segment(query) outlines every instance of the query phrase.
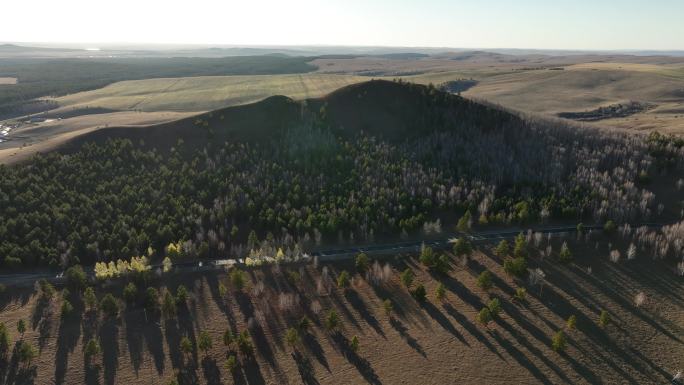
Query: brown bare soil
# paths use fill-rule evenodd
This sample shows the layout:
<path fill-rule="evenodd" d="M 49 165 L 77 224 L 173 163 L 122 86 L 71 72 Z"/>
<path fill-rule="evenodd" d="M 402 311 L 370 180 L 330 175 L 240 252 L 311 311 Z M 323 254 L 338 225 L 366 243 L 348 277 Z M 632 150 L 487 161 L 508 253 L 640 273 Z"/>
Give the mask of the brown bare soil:
<path fill-rule="evenodd" d="M 488 246 L 464 265 L 454 257 L 454 268 L 448 276 L 432 275 L 411 258 L 391 257 L 385 260 L 393 266 L 392 278 L 380 285 L 372 285 L 357 274 L 347 293 L 333 287 L 329 293 L 318 292 L 316 283 L 324 266 L 307 265 L 257 268 L 248 272 L 251 282 L 242 293 L 230 288 L 226 297 L 219 295 L 219 281 L 229 286 L 225 273 L 208 273 L 166 277 L 162 283 L 173 290 L 180 282 L 191 288 L 191 298 L 175 319 L 147 318 L 141 308 L 125 310 L 114 321 L 91 313 L 72 317 L 60 322 L 58 298 L 45 306 L 30 290 L 8 290 L 0 317 L 9 327 L 14 340 L 19 338 L 14 328 L 18 319 L 26 319 L 29 327 L 24 338 L 40 348 L 40 355 L 27 370 L 12 357 L 0 367 L 0 374 L 6 383 L 67 384 L 164 384 L 177 375 L 180 383 L 227 384 L 444 384 L 449 383 L 480 384 L 665 384 L 672 378 L 673 372 L 684 366 L 684 285 L 667 264 L 640 253 L 635 261 L 608 262 L 608 240 L 570 243 L 576 263 L 562 266 L 554 256 L 543 260 L 534 255 L 529 263 L 546 271 L 546 286 L 529 287 L 526 303 L 516 303 L 510 299 L 519 284 L 502 271 L 501 260 L 490 253 Z M 238 332 L 247 328 L 250 322 L 255 350 L 254 358 L 241 355 L 239 369 L 232 376 L 225 367 L 226 349 L 220 339 L 226 327 Z M 398 272 L 409 266 L 418 274 L 414 285 L 425 284 L 429 301 L 420 305 L 398 281 Z M 283 342 L 285 330 L 306 314 L 314 322 L 311 330 L 294 349 Z M 177 348 L 183 334 L 196 345 L 200 331 L 209 331 L 214 343 L 207 355 L 197 350 L 187 358 Z M 486 328 L 475 321 L 476 314 L 490 298 L 500 298 L 503 314 Z M 556 354 L 550 347 L 553 334 L 564 327 L 569 315 L 577 315 L 577 330 L 567 330 L 568 349 Z M 91 366 L 86 365 L 82 351 L 84 342 L 93 336 L 99 337 L 103 350 Z M 342 327 L 337 335 L 326 331 L 321 324 L 328 309 L 335 309 L 342 319 Z M 476 287 L 476 276 L 486 268 L 495 274 L 495 288 L 487 293 Z M 352 270 L 352 263 L 327 264 L 332 281 L 342 269 Z M 607 310 L 614 321 L 605 328 L 596 326 L 600 311 Z M 433 294 L 439 280 L 447 287 L 446 299 L 439 303 Z M 394 316 L 388 317 L 381 309 L 381 301 L 388 298 L 394 302 Z M 292 285 L 284 278 L 288 270 L 300 271 L 302 280 Z M 639 309 L 634 305 L 633 297 L 642 290 L 648 299 Z M 280 295 L 294 295 L 296 305 L 281 307 Z M 353 336 L 358 336 L 361 346 L 356 353 L 348 347 Z M 258 296 L 253 289 L 256 281 L 263 281 L 266 290 Z M 98 292 L 111 291 L 120 297 L 121 287 L 115 285 Z M 322 310 L 317 315 L 310 304 L 319 300 Z M 623 246 L 619 239 L 611 239 L 614 248 Z M 554 250 L 559 250 L 560 240 L 552 240 Z"/>

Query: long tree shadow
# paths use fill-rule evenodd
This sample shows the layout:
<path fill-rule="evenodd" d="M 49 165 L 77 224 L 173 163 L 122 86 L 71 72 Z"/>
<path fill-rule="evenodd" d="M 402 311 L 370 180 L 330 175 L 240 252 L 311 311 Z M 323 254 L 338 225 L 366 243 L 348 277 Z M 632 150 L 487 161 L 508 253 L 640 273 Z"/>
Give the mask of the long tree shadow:
<path fill-rule="evenodd" d="M 345 336 L 338 332 L 333 335 L 333 339 L 339 347 L 347 360 L 353 365 L 354 365 L 359 372 L 369 384 L 376 385 L 381 385 L 382 383 L 379 377 L 375 372 L 375 371 L 367 360 L 361 357 L 351 348 L 349 340 Z"/>
<path fill-rule="evenodd" d="M 131 362 L 136 373 L 139 371 L 142 360 L 143 343 L 144 339 L 143 336 L 144 332 L 140 326 L 144 323 L 144 319 L 141 319 L 140 312 L 134 309 L 126 309 L 125 316 L 125 325 L 127 349 L 128 350 Z"/>
<path fill-rule="evenodd" d="M 182 355 L 180 351 L 180 343 L 181 337 L 180 332 L 178 327 L 178 323 L 176 317 L 171 319 L 167 319 L 165 322 L 164 332 L 166 341 L 169 351 L 169 358 L 170 358 L 172 367 L 177 368 L 182 365 Z"/>
<path fill-rule="evenodd" d="M 296 364 L 303 384 L 306 385 L 319 385 L 319 381 L 315 377 L 315 372 L 312 364 L 309 358 L 303 355 L 296 349 L 291 355 Z"/>
<path fill-rule="evenodd" d="M 375 332 L 385 338 L 385 335 L 378 321 L 372 314 L 369 310 L 366 305 L 355 290 L 349 290 L 345 295 L 348 301 L 352 306 L 361 316 L 366 322 L 369 325 L 375 330 Z"/>
<path fill-rule="evenodd" d="M 119 350 L 119 346 L 118 342 L 119 336 L 119 319 L 108 319 L 104 321 L 100 330 L 100 341 L 102 349 L 103 371 L 105 384 L 109 385 L 113 385 L 116 383 L 115 379 L 118 368 Z"/>
<path fill-rule="evenodd" d="M 261 369 L 257 361 L 254 356 L 250 356 L 246 359 L 242 360 L 242 369 L 244 378 L 247 384 L 252 385 L 265 385 L 265 381 L 261 373 Z"/>
<path fill-rule="evenodd" d="M 328 372 L 331 372 L 329 364 L 325 356 L 324 350 L 318 341 L 315 336 L 309 333 L 305 333 L 302 340 L 304 346 Z"/>
<path fill-rule="evenodd" d="M 467 342 L 463 336 L 453 325 L 448 319 L 448 318 L 441 313 L 438 308 L 431 303 L 427 301 L 423 301 L 420 306 L 443 328 L 451 334 L 459 339 L 463 343 Z"/>
<path fill-rule="evenodd" d="M 143 326 L 143 336 L 146 343 L 147 347 L 153 358 L 157 372 L 161 375 L 164 371 L 164 361 L 165 357 L 163 343 L 163 337 L 161 329 L 161 322 L 159 313 L 155 311 L 155 314 L 150 314 L 149 317 L 148 322 L 142 324 Z"/>
<path fill-rule="evenodd" d="M 69 354 L 72 353 L 76 346 L 80 337 L 82 317 L 80 311 L 73 311 L 73 313 L 61 318 L 56 344 L 55 363 L 55 378 L 54 382 L 58 385 L 63 384 L 68 366 L 68 362 Z"/>
<path fill-rule="evenodd" d="M 545 384 L 553 385 L 553 382 L 530 360 L 528 358 L 523 352 L 518 349 L 507 339 L 499 334 L 498 331 L 493 331 L 491 334 L 496 341 L 504 348 L 511 357 L 517 361 L 520 366 L 525 368 L 537 379 L 542 383 Z"/>
<path fill-rule="evenodd" d="M 221 385 L 221 374 L 216 362 L 213 358 L 207 357 L 202 358 L 202 364 L 204 375 L 207 385 Z"/>
<path fill-rule="evenodd" d="M 480 297 L 473 293 L 459 281 L 451 277 L 446 277 L 443 281 L 445 287 L 459 297 L 463 301 L 473 307 L 473 309 L 478 310 L 485 306 Z"/>
<path fill-rule="evenodd" d="M 505 361 L 504 357 L 502 356 L 496 348 L 481 331 L 462 314 L 455 309 L 451 304 L 447 303 L 444 307 L 448 314 L 453 318 L 461 325 L 475 338 L 479 341 L 483 343 L 490 351 L 494 353 L 500 358 Z"/>
<path fill-rule="evenodd" d="M 409 346 L 424 357 L 426 357 L 426 354 L 419 342 L 408 333 L 408 328 L 405 327 L 401 321 L 396 318 L 392 317 L 390 320 L 390 324 L 400 335 L 406 342 Z"/>
<path fill-rule="evenodd" d="M 84 381 L 86 385 L 100 385 L 100 376 L 101 366 L 98 364 L 90 364 L 87 359 L 84 359 L 84 370 L 85 372 L 84 377 Z"/>

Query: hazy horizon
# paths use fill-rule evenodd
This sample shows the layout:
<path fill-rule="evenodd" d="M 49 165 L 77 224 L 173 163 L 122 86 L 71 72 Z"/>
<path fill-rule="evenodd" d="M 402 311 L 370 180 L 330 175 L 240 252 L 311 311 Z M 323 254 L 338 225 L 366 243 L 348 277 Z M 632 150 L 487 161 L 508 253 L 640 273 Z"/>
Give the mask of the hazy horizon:
<path fill-rule="evenodd" d="M 500 0 L 472 3 L 437 0 L 428 0 L 418 4 L 407 0 L 366 2 L 359 0 L 333 0 L 324 4 L 311 0 L 301 0 L 285 3 L 268 0 L 250 3 L 233 1 L 217 3 L 210 0 L 197 0 L 190 6 L 180 3 L 139 2 L 123 0 L 98 11 L 86 0 L 67 0 L 36 5 L 23 2 L 11 2 L 4 7 L 6 18 L 0 41 L 29 44 L 98 45 L 123 45 L 278 46 L 372 47 L 553 50 L 570 51 L 684 51 L 684 24 L 679 20 L 684 13 L 684 3 L 676 0 L 654 0 L 645 7 L 642 2 L 627 0 L 618 5 L 606 0 L 580 0 L 571 4 L 553 5 L 540 0 L 523 0 L 514 4 Z"/>

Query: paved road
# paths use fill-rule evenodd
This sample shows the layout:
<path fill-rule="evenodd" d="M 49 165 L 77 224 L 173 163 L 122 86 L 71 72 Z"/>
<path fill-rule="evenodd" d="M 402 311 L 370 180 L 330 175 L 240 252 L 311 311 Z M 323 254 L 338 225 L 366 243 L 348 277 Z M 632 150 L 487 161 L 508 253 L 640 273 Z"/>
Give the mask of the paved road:
<path fill-rule="evenodd" d="M 313 251 L 310 257 L 317 257 L 321 262 L 343 260 L 352 257 L 361 252 L 373 255 L 381 254 L 407 252 L 414 252 L 419 250 L 423 244 L 438 249 L 448 249 L 456 238 L 465 237 L 473 243 L 478 243 L 496 241 L 502 239 L 512 239 L 522 232 L 527 232 L 527 229 L 509 229 L 505 230 L 495 230 L 478 232 L 467 234 L 457 233 L 447 238 L 440 239 L 422 240 L 393 243 L 365 245 L 343 248 Z M 49 272 L 40 272 L 9 274 L 0 275 L 0 284 L 22 286 L 33 285 L 38 279 L 47 279 L 56 283 L 64 282 L 64 278 L 61 273 Z M 194 261 L 186 261 L 174 263 L 174 272 L 193 272 L 207 270 L 223 269 L 227 266 L 242 262 L 229 259 L 218 259 L 216 260 Z M 572 233 L 577 231 L 576 226 L 556 226 L 552 227 L 546 227 L 530 228 L 534 232 L 549 234 Z M 651 223 L 645 223 L 632 226 L 648 226 L 654 228 L 661 228 L 663 224 Z M 595 225 L 585 225 L 585 230 L 600 230 L 603 226 Z M 162 268 L 161 264 L 152 265 L 153 270 Z M 92 269 L 85 269 L 88 274 L 94 274 Z"/>

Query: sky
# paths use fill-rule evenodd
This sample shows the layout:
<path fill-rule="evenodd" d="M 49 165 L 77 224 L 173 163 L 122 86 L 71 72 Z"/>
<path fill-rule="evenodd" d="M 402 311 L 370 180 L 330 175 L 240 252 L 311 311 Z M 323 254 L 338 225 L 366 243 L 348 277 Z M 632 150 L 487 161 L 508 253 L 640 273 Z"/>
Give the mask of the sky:
<path fill-rule="evenodd" d="M 3 0 L 0 22 L 0 41 L 9 42 L 184 44 L 223 45 L 324 45 L 482 48 L 518 48 L 596 50 L 684 50 L 684 0 L 575 0 L 569 1 L 547 0 L 344 0 L 252 0 L 246 1 L 224 0 L 165 0 Z"/>

